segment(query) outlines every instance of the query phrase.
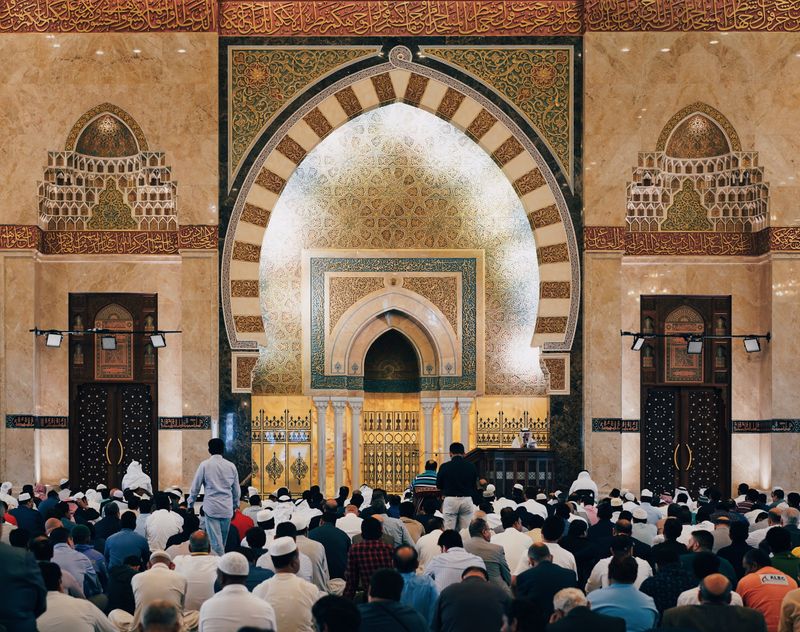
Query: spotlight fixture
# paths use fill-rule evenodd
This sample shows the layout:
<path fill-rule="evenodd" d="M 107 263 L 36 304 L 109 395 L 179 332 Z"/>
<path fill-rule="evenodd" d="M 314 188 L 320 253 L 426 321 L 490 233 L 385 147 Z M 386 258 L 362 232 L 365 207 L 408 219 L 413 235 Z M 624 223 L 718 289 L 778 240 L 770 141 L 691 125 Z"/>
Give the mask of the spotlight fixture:
<path fill-rule="evenodd" d="M 635 351 L 639 351 L 642 349 L 645 339 L 643 336 L 638 335 L 634 335 L 633 343 L 631 349 Z"/>
<path fill-rule="evenodd" d="M 101 346 L 103 350 L 116 350 L 117 346 L 116 341 L 116 337 L 111 335 L 105 335 L 101 337 Z"/>
<path fill-rule="evenodd" d="M 688 338 L 687 343 L 687 353 L 693 355 L 698 355 L 702 353 L 703 346 L 703 342 L 702 338 Z"/>
<path fill-rule="evenodd" d="M 759 339 L 756 337 L 746 337 L 743 339 L 745 350 L 749 353 L 760 352 L 761 349 Z"/>
<path fill-rule="evenodd" d="M 62 333 L 56 332 L 47 332 L 45 335 L 45 343 L 47 347 L 60 347 L 63 337 Z"/>
<path fill-rule="evenodd" d="M 157 349 L 166 347 L 166 339 L 163 333 L 155 333 L 150 336 L 151 343 L 153 347 Z"/>

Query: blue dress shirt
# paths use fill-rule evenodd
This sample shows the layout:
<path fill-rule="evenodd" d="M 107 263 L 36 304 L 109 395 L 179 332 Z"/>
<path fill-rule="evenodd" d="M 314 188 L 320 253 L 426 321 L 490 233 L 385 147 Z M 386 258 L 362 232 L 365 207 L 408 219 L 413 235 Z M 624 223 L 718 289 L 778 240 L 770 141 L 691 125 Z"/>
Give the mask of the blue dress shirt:
<path fill-rule="evenodd" d="M 401 596 L 400 603 L 407 605 L 421 614 L 430 626 L 432 623 L 436 608 L 436 604 L 439 592 L 433 579 L 427 575 L 418 575 L 412 571 L 408 573 L 400 573 L 404 581 L 404 585 Z"/>
<path fill-rule="evenodd" d="M 658 612 L 653 598 L 641 592 L 632 584 L 611 584 L 609 587 L 593 591 L 588 598 L 590 602 L 592 611 L 605 615 L 622 618 L 626 621 L 626 632 L 645 632 L 655 627 L 658 617 Z"/>
<path fill-rule="evenodd" d="M 148 560 L 150 555 L 149 546 L 147 540 L 130 529 L 122 529 L 117 533 L 112 535 L 105 541 L 104 556 L 109 569 L 123 564 L 126 557 L 131 556 L 139 557 L 144 563 Z"/>
<path fill-rule="evenodd" d="M 192 483 L 187 503 L 191 508 L 199 494 L 202 485 L 204 489 L 203 512 L 211 518 L 224 519 L 231 519 L 235 510 L 239 505 L 241 489 L 239 485 L 238 472 L 234 464 L 217 454 L 202 462 L 198 468 Z"/>

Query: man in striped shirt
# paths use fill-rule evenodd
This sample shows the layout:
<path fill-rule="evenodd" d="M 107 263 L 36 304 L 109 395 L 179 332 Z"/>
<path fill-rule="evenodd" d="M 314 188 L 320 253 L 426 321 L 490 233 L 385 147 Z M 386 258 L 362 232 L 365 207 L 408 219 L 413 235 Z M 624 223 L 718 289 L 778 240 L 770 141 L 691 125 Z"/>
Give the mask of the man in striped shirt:
<path fill-rule="evenodd" d="M 433 460 L 428 460 L 425 464 L 425 470 L 414 478 L 411 484 L 412 488 L 421 487 L 437 487 L 437 462 Z"/>

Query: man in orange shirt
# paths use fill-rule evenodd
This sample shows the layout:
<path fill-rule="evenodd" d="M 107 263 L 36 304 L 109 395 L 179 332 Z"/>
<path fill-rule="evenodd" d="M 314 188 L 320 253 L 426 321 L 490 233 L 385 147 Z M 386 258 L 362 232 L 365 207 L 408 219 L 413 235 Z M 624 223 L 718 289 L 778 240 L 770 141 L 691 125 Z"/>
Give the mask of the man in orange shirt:
<path fill-rule="evenodd" d="M 743 564 L 746 574 L 738 583 L 736 591 L 742 598 L 744 605 L 762 613 L 766 621 L 768 632 L 777 632 L 781 613 L 781 606 L 783 599 L 787 593 L 797 588 L 797 584 L 794 580 L 770 565 L 769 557 L 757 548 L 747 552 L 744 557 Z"/>

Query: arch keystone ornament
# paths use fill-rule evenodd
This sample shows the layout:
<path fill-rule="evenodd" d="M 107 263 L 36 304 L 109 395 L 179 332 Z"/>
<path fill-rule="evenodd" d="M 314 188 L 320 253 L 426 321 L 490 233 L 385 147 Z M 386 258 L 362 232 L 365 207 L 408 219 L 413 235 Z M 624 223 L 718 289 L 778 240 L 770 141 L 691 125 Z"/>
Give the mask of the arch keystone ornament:
<path fill-rule="evenodd" d="M 245 288 L 259 286 L 259 267 L 254 253 L 260 252 L 271 214 L 287 182 L 305 156 L 331 132 L 366 111 L 392 103 L 402 102 L 432 113 L 464 132 L 494 160 L 517 192 L 530 224 L 538 252 L 540 285 L 549 290 L 540 297 L 539 312 L 547 315 L 544 326 L 536 328 L 531 344 L 546 352 L 568 352 L 571 348 L 577 324 L 580 296 L 580 266 L 577 240 L 567 204 L 558 181 L 534 143 L 507 114 L 492 101 L 468 85 L 442 72 L 416 62 L 409 47 L 396 46 L 388 53 L 388 60 L 353 73 L 323 87 L 311 85 L 291 115 L 265 139 L 260 150 L 250 152 L 251 166 L 241 181 L 228 224 L 222 256 L 221 285 L 223 317 L 230 347 L 235 351 L 254 350 L 266 343 L 263 328 L 255 325 L 262 320 L 258 302 L 240 297 Z"/>

